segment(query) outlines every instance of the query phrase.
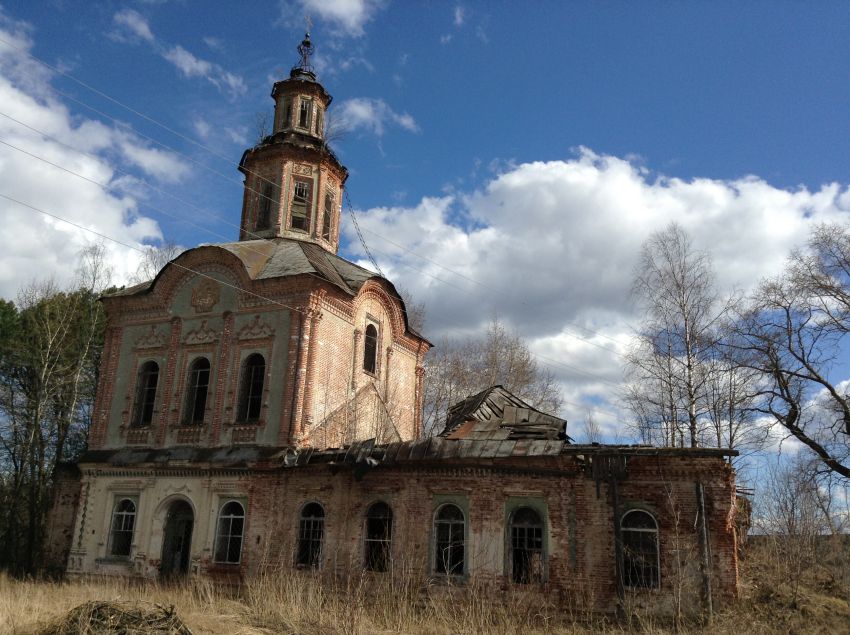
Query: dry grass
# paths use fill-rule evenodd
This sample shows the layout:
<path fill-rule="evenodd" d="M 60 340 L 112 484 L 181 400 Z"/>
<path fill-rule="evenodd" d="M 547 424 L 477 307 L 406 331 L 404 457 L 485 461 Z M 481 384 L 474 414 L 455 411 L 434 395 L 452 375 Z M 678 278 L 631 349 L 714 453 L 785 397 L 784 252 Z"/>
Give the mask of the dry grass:
<path fill-rule="evenodd" d="M 507 635 L 515 633 L 565 635 L 638 632 L 662 635 L 673 632 L 672 626 L 638 613 L 624 623 L 612 623 L 588 610 L 554 605 L 535 594 L 520 592 L 496 598 L 474 582 L 462 591 L 443 587 L 421 588 L 416 576 L 403 573 L 381 576 L 358 574 L 332 580 L 304 572 L 287 571 L 262 575 L 250 581 L 237 594 L 201 578 L 175 586 L 110 580 L 86 580 L 67 583 L 16 580 L 0 576 L 0 634 L 40 635 L 117 632 L 81 626 L 77 631 L 60 631 L 58 627 L 73 608 L 90 601 L 117 602 L 128 609 L 175 606 L 178 617 L 197 635 L 296 633 L 327 635 L 364 635 L 398 633 L 452 635 L 480 633 Z M 733 606 L 717 614 L 711 626 L 682 625 L 677 633 L 734 635 L 843 633 L 850 631 L 850 574 L 846 541 L 823 544 L 819 557 L 808 566 L 796 585 L 789 577 L 781 548 L 767 542 L 753 549 L 742 563 L 742 599 Z M 584 607 L 593 605 L 585 598 Z"/>

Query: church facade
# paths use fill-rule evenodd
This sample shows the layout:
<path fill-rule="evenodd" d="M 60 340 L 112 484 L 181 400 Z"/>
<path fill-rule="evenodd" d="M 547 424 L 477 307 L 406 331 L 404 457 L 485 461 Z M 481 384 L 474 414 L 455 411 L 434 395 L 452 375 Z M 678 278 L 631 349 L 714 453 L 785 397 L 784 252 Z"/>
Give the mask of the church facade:
<path fill-rule="evenodd" d="M 565 422 L 531 407 L 500 387 L 493 387 L 456 405 L 439 437 L 422 438 L 423 362 L 431 344 L 409 324 L 404 302 L 390 281 L 338 256 L 340 216 L 347 172 L 324 141 L 323 123 L 331 98 L 310 70 L 308 38 L 301 45 L 302 62 L 274 87 L 275 112 L 273 133 L 244 153 L 240 166 L 245 182 L 239 242 L 194 247 L 168 264 L 152 281 L 103 297 L 108 323 L 88 452 L 59 475 L 51 520 L 51 558 L 70 575 L 112 575 L 156 578 L 200 574 L 235 583 L 270 565 L 341 573 L 355 569 L 383 575 L 402 564 L 425 580 L 463 584 L 474 578 L 500 589 L 527 584 L 564 598 L 593 596 L 603 610 L 627 599 L 668 605 L 675 589 L 688 588 L 695 606 L 729 601 L 737 595 L 734 474 L 727 461 L 730 451 L 571 444 Z"/>

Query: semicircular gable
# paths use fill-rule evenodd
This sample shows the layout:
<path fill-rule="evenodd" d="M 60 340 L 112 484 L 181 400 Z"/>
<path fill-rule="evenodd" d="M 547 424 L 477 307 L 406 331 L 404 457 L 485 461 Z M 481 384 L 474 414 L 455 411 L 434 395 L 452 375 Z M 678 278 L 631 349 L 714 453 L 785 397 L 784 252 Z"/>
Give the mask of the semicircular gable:
<path fill-rule="evenodd" d="M 365 304 L 370 301 L 377 301 L 389 317 L 393 334 L 396 337 L 401 336 L 408 332 L 405 315 L 402 310 L 402 301 L 397 294 L 390 295 L 389 289 L 385 287 L 386 281 L 379 278 L 372 278 L 362 285 L 354 300 L 355 314 Z"/>
<path fill-rule="evenodd" d="M 187 250 L 166 265 L 152 281 L 149 292 L 157 295 L 166 303 L 170 300 L 186 285 L 194 281 L 214 278 L 217 282 L 239 289 L 248 289 L 251 281 L 245 265 L 241 259 L 229 251 L 214 245 L 209 245 Z"/>

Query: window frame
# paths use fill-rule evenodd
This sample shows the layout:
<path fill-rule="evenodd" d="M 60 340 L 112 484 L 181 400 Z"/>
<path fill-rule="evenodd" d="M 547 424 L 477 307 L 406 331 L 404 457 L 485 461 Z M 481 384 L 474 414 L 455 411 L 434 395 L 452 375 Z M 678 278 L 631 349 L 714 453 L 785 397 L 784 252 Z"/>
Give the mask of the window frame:
<path fill-rule="evenodd" d="M 321 569 L 324 550 L 326 512 L 324 507 L 319 501 L 309 501 L 302 506 L 298 518 L 298 532 L 297 536 L 295 560 L 297 568 L 306 569 Z M 305 515 L 310 508 L 316 508 L 321 511 L 321 515 L 315 516 L 309 516 Z M 302 558 L 302 554 L 306 554 L 306 558 Z"/>
<path fill-rule="evenodd" d="M 468 573 L 468 534 L 469 530 L 468 519 L 468 508 L 454 500 L 449 499 L 438 503 L 434 510 L 432 517 L 432 533 L 430 566 L 432 575 L 449 580 L 464 580 Z M 440 553 L 440 525 L 449 525 L 450 538 L 449 547 L 451 549 L 451 525 L 457 525 L 458 521 L 444 521 L 439 518 L 441 512 L 449 507 L 453 507 L 459 511 L 463 520 L 459 522 L 462 526 L 461 557 L 461 566 L 459 571 L 439 571 Z"/>
<path fill-rule="evenodd" d="M 363 564 L 364 570 L 379 573 L 385 573 L 389 571 L 393 560 L 392 553 L 394 515 L 391 505 L 384 500 L 376 500 L 367 507 L 364 517 L 363 532 L 363 539 L 364 557 Z M 370 537 L 370 520 L 377 520 L 382 518 L 389 519 L 385 523 L 387 530 L 384 537 Z M 380 507 L 384 507 L 389 514 L 385 516 L 372 515 L 372 511 Z M 382 553 L 378 553 L 379 549 Z"/>
<path fill-rule="evenodd" d="M 245 529 L 247 518 L 246 506 L 243 500 L 229 498 L 220 503 L 216 517 L 216 521 L 213 548 L 213 563 L 220 565 L 240 565 L 245 543 Z M 230 505 L 238 505 L 241 510 L 241 515 L 229 514 L 225 516 L 224 511 Z M 238 557 L 235 561 L 230 559 L 233 541 L 238 538 Z M 226 559 L 219 558 L 221 540 L 226 540 Z M 233 533 L 233 520 L 242 520 L 239 534 Z M 229 522 L 227 534 L 222 533 L 222 523 L 226 518 Z"/>
<path fill-rule="evenodd" d="M 292 103 L 293 101 L 291 97 L 284 97 L 282 101 L 282 118 L 281 129 L 284 130 L 288 129 L 292 127 Z"/>
<path fill-rule="evenodd" d="M 363 354 L 362 367 L 363 371 L 370 375 L 377 377 L 380 373 L 380 363 L 379 356 L 381 333 L 380 324 L 371 319 L 367 318 L 366 324 L 363 334 Z M 374 348 L 372 357 L 372 369 L 367 366 L 370 339 L 369 332 L 370 327 L 375 329 L 374 344 Z"/>
<path fill-rule="evenodd" d="M 297 128 L 308 131 L 312 131 L 313 119 L 313 99 L 305 96 L 299 96 L 298 121 Z M 306 112 L 306 121 L 302 125 L 302 121 Z"/>
<path fill-rule="evenodd" d="M 239 381 L 236 407 L 237 411 L 236 422 L 241 423 L 258 423 L 262 420 L 263 398 L 266 387 L 266 380 L 267 366 L 265 356 L 258 351 L 253 351 L 245 356 L 240 365 Z M 249 361 L 258 358 L 262 361 L 262 370 L 260 379 L 258 395 L 254 395 L 253 388 L 256 384 L 254 369 L 256 365 L 251 366 L 252 373 L 250 379 L 247 375 L 249 367 Z M 256 403 L 256 416 L 252 416 L 252 410 L 251 403 Z"/>
<path fill-rule="evenodd" d="M 272 229 L 273 225 L 272 220 L 277 200 L 275 195 L 277 187 L 275 183 L 265 179 L 259 178 L 260 184 L 257 203 L 257 212 L 254 227 L 255 231 L 263 231 Z"/>
<path fill-rule="evenodd" d="M 131 427 L 136 428 L 145 428 L 152 426 L 156 413 L 156 401 L 158 396 L 160 368 L 159 362 L 153 359 L 148 359 L 140 365 L 136 375 L 135 398 L 132 412 Z M 152 388 L 150 384 L 150 377 L 155 374 L 155 378 Z M 149 371 L 151 365 L 155 367 L 155 373 Z"/>
<path fill-rule="evenodd" d="M 115 495 L 110 515 L 106 553 L 107 557 L 112 559 L 129 560 L 132 558 L 133 550 L 133 543 L 137 521 L 138 513 L 138 495 Z M 117 531 L 127 536 L 127 548 L 126 553 L 114 553 Z M 130 503 L 133 507 L 132 514 L 118 509 L 125 501 Z M 121 514 L 122 526 L 120 529 L 116 528 L 116 519 Z M 131 527 L 127 530 L 125 524 L 129 516 Z"/>
<path fill-rule="evenodd" d="M 183 425 L 190 426 L 203 426 L 205 422 L 207 406 L 209 400 L 211 383 L 212 376 L 210 360 L 204 355 L 199 355 L 191 360 L 188 368 L 185 394 L 186 394 L 183 417 Z M 206 370 L 206 385 L 203 386 L 204 392 L 203 406 L 201 408 L 201 417 L 197 419 L 198 391 L 200 386 L 197 377 L 199 371 Z M 202 361 L 206 363 L 206 369 L 198 369 L 194 368 Z"/>
<path fill-rule="evenodd" d="M 295 175 L 292 178 L 292 197 L 289 214 L 289 228 L 295 231 L 299 231 L 309 233 L 312 223 L 312 216 L 314 185 L 312 178 Z M 300 208 L 300 203 L 296 205 L 297 198 L 302 198 L 304 211 L 304 227 L 300 227 L 295 225 L 294 221 L 296 217 L 301 218 L 303 216 L 294 214 L 296 207 Z M 298 197 L 298 185 L 304 185 L 307 189 L 306 197 Z"/>
<path fill-rule="evenodd" d="M 335 200 L 336 202 L 335 192 L 327 188 L 325 192 L 322 229 L 322 239 L 331 243 Z"/>
<path fill-rule="evenodd" d="M 510 497 L 506 503 L 505 528 L 505 577 L 512 584 L 525 585 L 542 584 L 548 580 L 549 566 L 549 521 L 547 505 L 543 499 L 531 499 L 524 497 Z M 528 509 L 536 514 L 540 520 L 541 533 L 540 538 L 540 567 L 538 576 L 533 575 L 523 581 L 515 579 L 514 554 L 514 530 L 516 514 L 524 509 Z"/>
<path fill-rule="evenodd" d="M 621 581 L 623 588 L 633 591 L 653 591 L 661 588 L 660 528 L 657 516 L 649 510 L 639 507 L 632 507 L 623 513 L 620 518 L 620 536 L 622 559 L 620 570 Z M 630 576 L 627 572 L 627 542 L 626 533 L 633 534 L 654 534 L 654 575 L 653 584 L 630 584 Z M 655 528 L 626 527 L 624 523 L 630 514 L 644 514 L 652 520 Z M 638 575 L 643 576 L 645 571 L 641 571 Z"/>

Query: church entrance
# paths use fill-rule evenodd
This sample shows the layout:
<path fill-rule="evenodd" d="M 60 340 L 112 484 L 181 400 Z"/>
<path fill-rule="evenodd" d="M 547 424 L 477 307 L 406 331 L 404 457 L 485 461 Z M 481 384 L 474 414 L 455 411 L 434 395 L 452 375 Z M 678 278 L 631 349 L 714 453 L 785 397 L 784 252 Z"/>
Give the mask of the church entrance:
<path fill-rule="evenodd" d="M 186 501 L 176 500 L 169 507 L 164 526 L 163 544 L 160 571 L 161 577 L 177 577 L 187 574 L 189 565 L 191 541 L 194 522 L 194 515 L 191 507 Z"/>

